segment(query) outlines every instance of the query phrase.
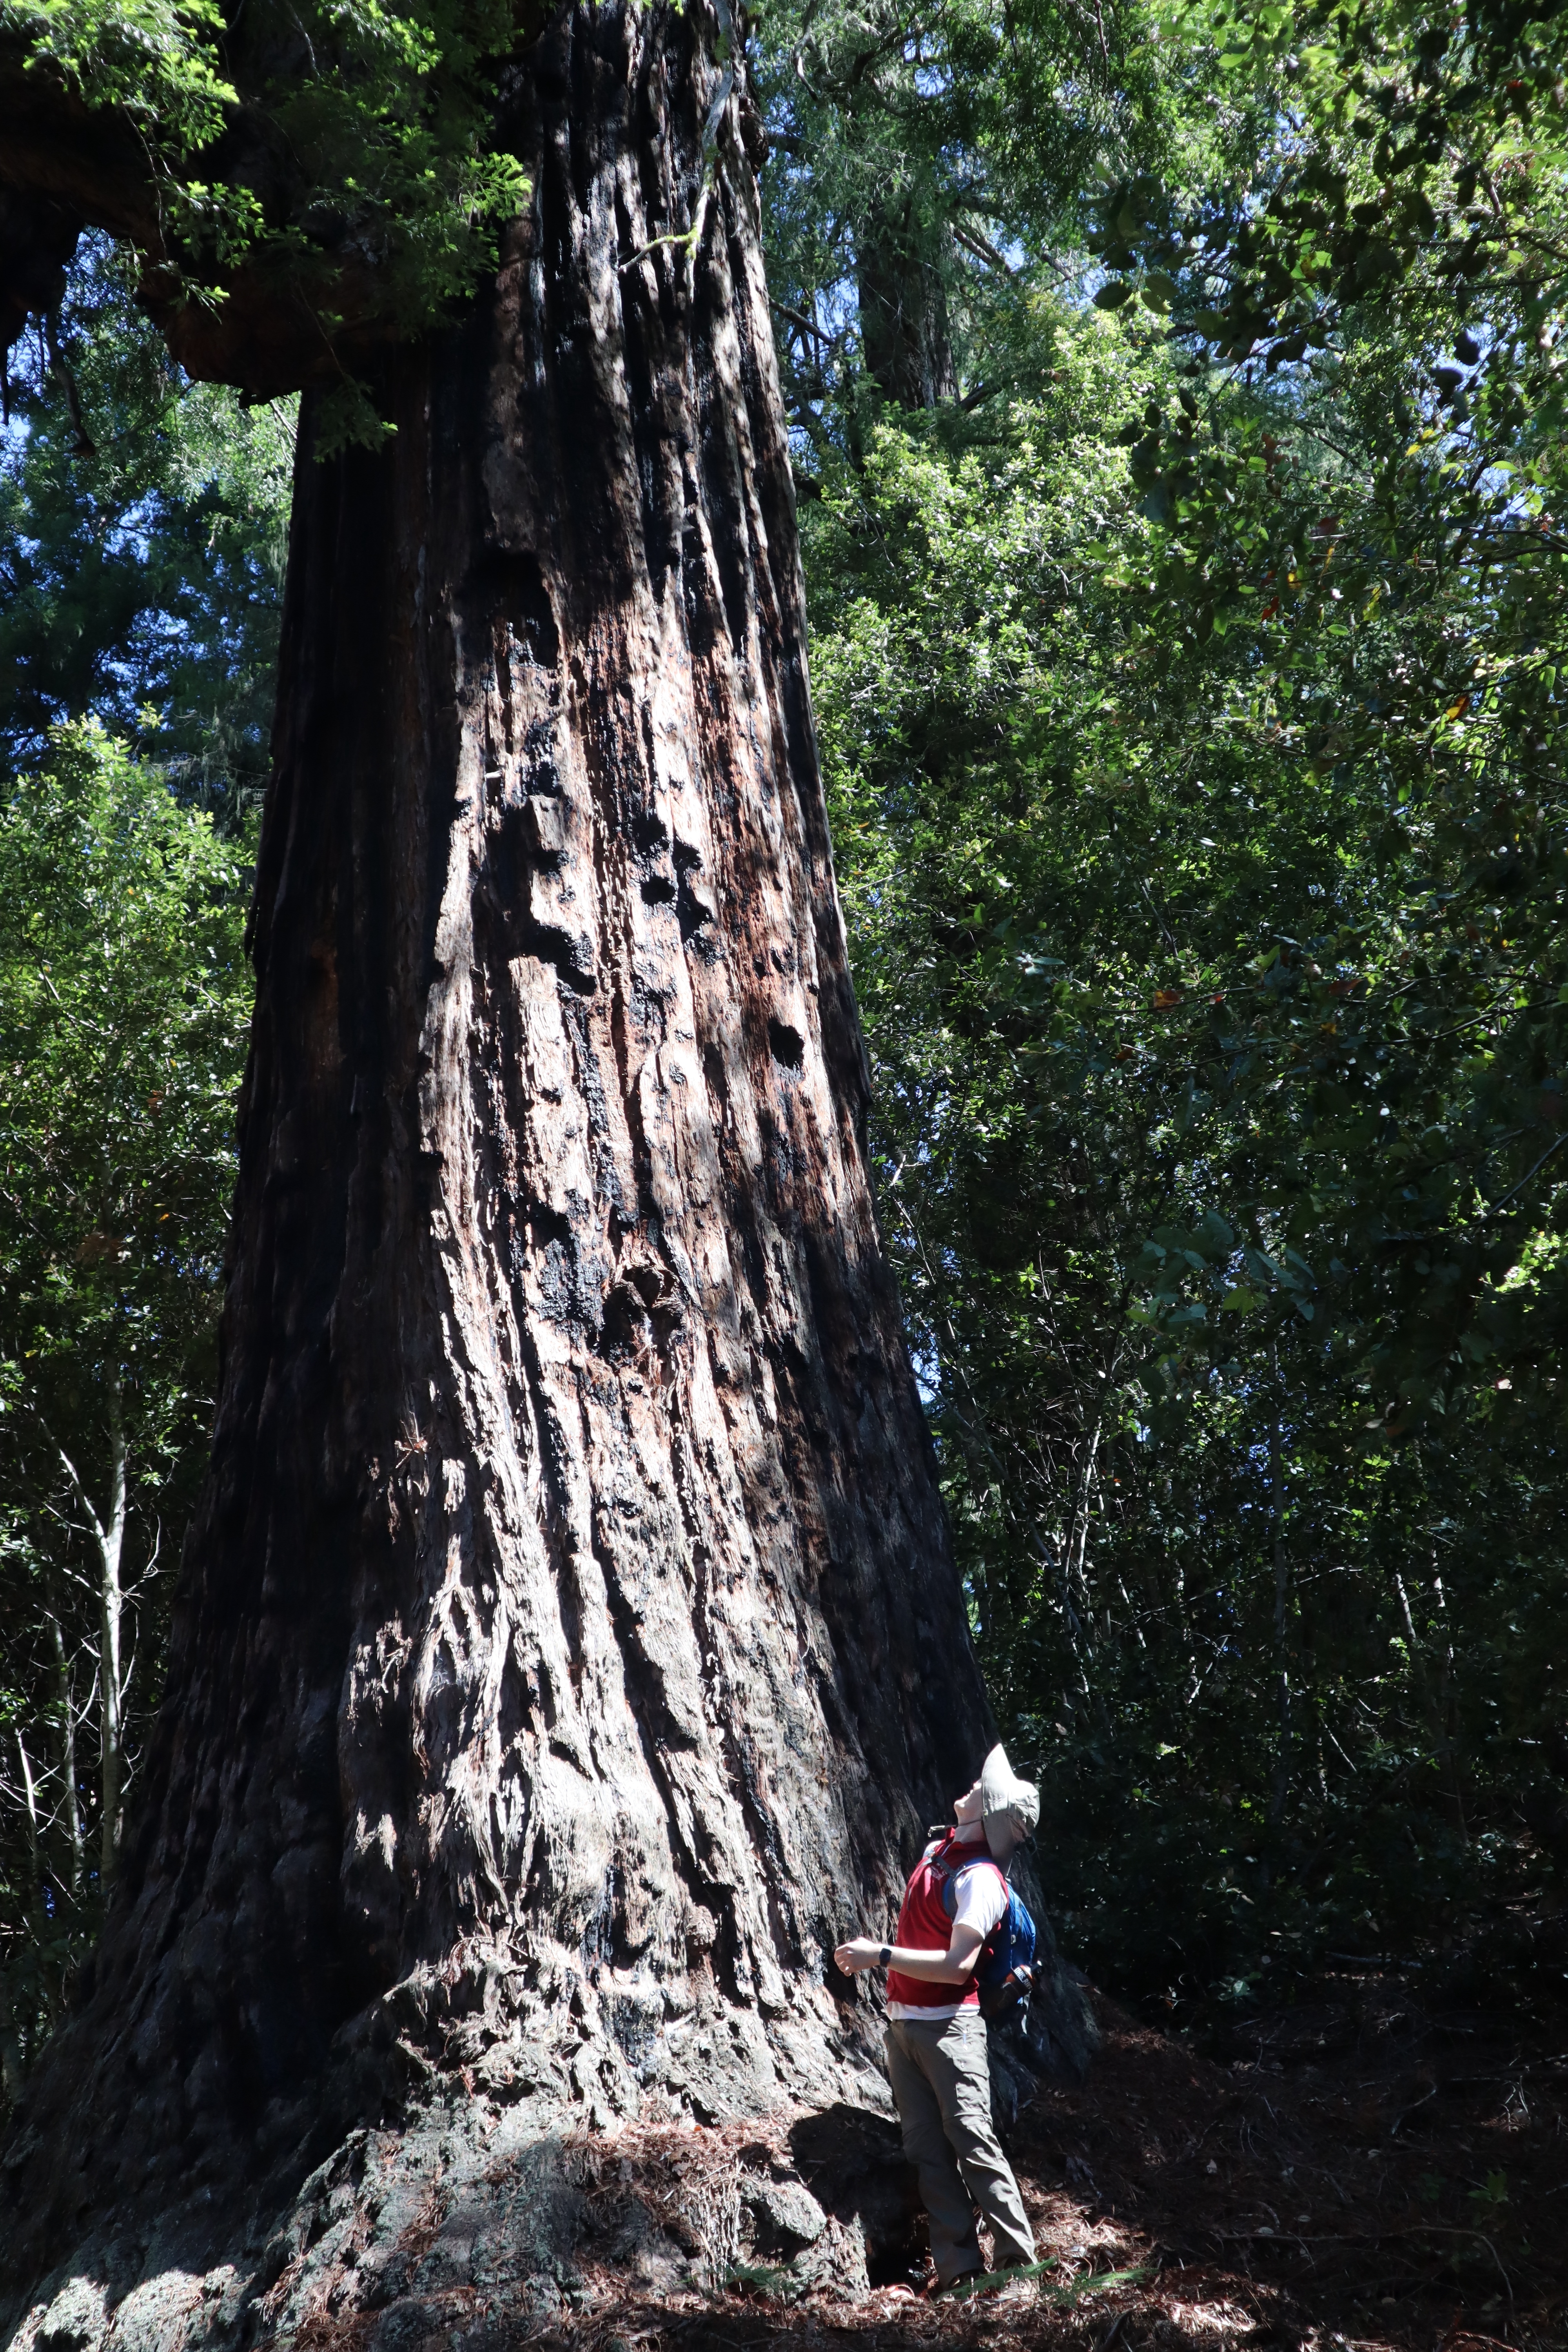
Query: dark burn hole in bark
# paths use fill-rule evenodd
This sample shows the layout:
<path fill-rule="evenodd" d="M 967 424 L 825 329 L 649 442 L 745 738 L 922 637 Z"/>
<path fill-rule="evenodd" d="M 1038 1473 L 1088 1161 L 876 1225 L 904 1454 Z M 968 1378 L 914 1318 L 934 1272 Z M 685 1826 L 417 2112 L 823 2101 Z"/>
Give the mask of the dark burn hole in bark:
<path fill-rule="evenodd" d="M 716 915 L 716 903 L 710 887 L 688 870 L 681 874 L 678 912 L 682 940 L 689 945 L 707 926 L 713 924 Z M 700 950 L 706 961 L 710 961 L 717 951 L 717 940 L 699 940 Z"/>
<path fill-rule="evenodd" d="M 504 806 L 487 830 L 486 855 L 488 894 L 497 913 L 502 919 L 525 910 L 529 851 L 522 803 Z"/>
<path fill-rule="evenodd" d="M 584 937 L 572 938 L 555 927 L 542 925 L 530 919 L 525 923 L 520 943 L 522 950 L 553 965 L 567 986 L 580 995 L 591 995 L 596 991 L 597 980 L 592 966 L 592 943 Z"/>
<path fill-rule="evenodd" d="M 601 1333 L 603 1350 L 612 1358 L 644 1355 L 649 1347 L 650 1334 L 647 1303 L 629 1282 L 617 1280 L 605 1297 Z"/>
<path fill-rule="evenodd" d="M 498 622 L 504 620 L 523 656 L 545 670 L 556 670 L 560 658 L 559 637 L 552 604 L 537 557 L 531 551 L 489 550 L 476 566 L 469 585 L 470 599 L 477 611 Z"/>
<path fill-rule="evenodd" d="M 802 1034 L 791 1024 L 773 1017 L 768 1023 L 769 1044 L 773 1058 L 784 1066 L 793 1070 L 801 1069 L 804 1060 L 805 1041 Z"/>
<path fill-rule="evenodd" d="M 636 1290 L 647 1307 L 653 1308 L 668 1300 L 673 1291 L 673 1285 L 667 1268 L 649 1262 L 640 1262 L 627 1266 L 623 1279 Z"/>
<path fill-rule="evenodd" d="M 644 811 L 632 818 L 631 835 L 635 848 L 642 858 L 661 861 L 641 879 L 640 893 L 646 905 L 671 904 L 677 895 L 676 875 L 662 863 L 669 845 L 669 831 L 663 818 L 656 812 Z"/>
<path fill-rule="evenodd" d="M 641 1359 L 644 1370 L 653 1371 L 655 1349 L 661 1358 L 667 1356 L 671 1341 L 684 1319 L 684 1309 L 676 1282 L 666 1266 L 648 1259 L 625 1265 L 605 1299 L 605 1333 L 607 1342 Z"/>
<path fill-rule="evenodd" d="M 555 740 L 552 723 L 547 717 L 535 717 L 530 723 L 522 742 L 522 757 L 527 772 L 529 793 L 537 794 L 558 795 L 562 790 L 555 757 Z"/>
<path fill-rule="evenodd" d="M 581 1328 L 590 1318 L 585 1315 L 572 1225 L 565 1214 L 538 1202 L 528 1210 L 528 1226 L 541 1308 L 552 1321 Z"/>
<path fill-rule="evenodd" d="M 928 2242 L 915 2173 L 904 2156 L 898 2126 L 868 2109 L 840 2103 L 795 2122 L 789 2131 L 790 2148 L 802 2179 L 829 2215 L 845 2223 L 858 2222 L 864 2233 L 868 2277 L 873 2286 L 902 2284 L 921 2263 Z"/>
<path fill-rule="evenodd" d="M 618 1995 L 607 2003 L 606 2013 L 611 2032 L 629 2064 L 635 2069 L 640 2067 L 652 2053 L 659 2032 L 659 2016 L 650 2006 Z"/>
<path fill-rule="evenodd" d="M 560 865 L 567 836 L 555 803 L 529 801 L 507 803 L 488 829 L 482 901 L 489 910 L 486 929 L 493 925 L 506 941 L 506 955 L 527 954 L 553 966 L 567 987 L 580 994 L 593 995 L 597 984 L 592 940 L 538 920 L 531 910 L 529 879 L 531 869 Z"/>

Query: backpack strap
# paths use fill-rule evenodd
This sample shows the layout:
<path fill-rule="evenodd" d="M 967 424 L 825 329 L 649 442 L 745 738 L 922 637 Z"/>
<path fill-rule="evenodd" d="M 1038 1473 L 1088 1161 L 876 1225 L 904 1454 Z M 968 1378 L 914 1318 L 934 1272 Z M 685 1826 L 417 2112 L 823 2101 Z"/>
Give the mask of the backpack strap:
<path fill-rule="evenodd" d="M 987 1852 L 968 1860 L 943 1864 L 940 1871 L 943 1907 L 950 1918 L 956 1916 L 957 1880 L 970 1870 L 983 1866 L 990 1866 L 1002 1878 L 1005 1895 L 1011 1895 L 1005 1872 Z"/>

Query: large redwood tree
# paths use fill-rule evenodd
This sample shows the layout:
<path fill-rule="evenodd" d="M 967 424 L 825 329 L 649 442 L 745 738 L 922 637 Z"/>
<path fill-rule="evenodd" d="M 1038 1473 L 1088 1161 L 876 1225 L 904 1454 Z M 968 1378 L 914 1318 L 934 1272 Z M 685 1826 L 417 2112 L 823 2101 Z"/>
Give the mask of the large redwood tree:
<path fill-rule="evenodd" d="M 867 1178 L 867 1087 L 814 746 L 790 470 L 762 268 L 744 63 L 706 1 L 559 10 L 498 86 L 497 130 L 527 168 L 533 195 L 463 317 L 411 342 L 363 335 L 355 352 L 394 436 L 318 461 L 319 380 L 303 404 L 275 742 L 252 924 L 257 982 L 211 1473 L 185 1551 L 167 1696 L 91 1984 L 35 2076 L 0 2170 L 8 2285 L 23 2297 L 110 2220 L 208 2194 L 219 2214 L 264 2180 L 279 2204 L 342 2135 L 440 2074 L 599 2126 L 648 2105 L 714 2114 L 834 2096 L 865 2063 L 867 2005 L 831 1972 L 831 1947 L 852 1923 L 887 1918 L 916 1837 L 993 1737 Z M 48 134 L 37 87 L 0 76 L 13 288 L 24 216 L 65 243 L 83 218 L 152 241 L 137 142 L 61 94 Z M 277 289 L 240 286 L 223 314 L 169 313 L 172 341 L 191 364 L 262 390 L 330 373 Z M 707 2020 L 700 2064 L 669 2023 Z"/>

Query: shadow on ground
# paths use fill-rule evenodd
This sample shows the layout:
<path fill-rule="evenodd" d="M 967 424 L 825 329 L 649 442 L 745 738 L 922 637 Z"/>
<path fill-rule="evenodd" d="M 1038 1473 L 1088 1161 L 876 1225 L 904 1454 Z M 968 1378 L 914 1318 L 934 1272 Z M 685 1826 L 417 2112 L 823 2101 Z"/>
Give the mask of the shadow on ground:
<path fill-rule="evenodd" d="M 1370 1973 L 1327 1980 L 1311 2002 L 1234 2028 L 1205 2056 L 1100 2003 L 1104 2048 L 1082 2084 L 1045 2086 L 1009 2135 L 1011 2151 L 1058 2294 L 1022 2303 L 928 2304 L 910 2293 L 921 2259 L 918 2222 L 890 2126 L 857 2109 L 800 2120 L 774 2157 L 790 2160 L 829 2215 L 865 2232 L 870 2279 L 847 2294 L 830 2277 L 797 2299 L 761 2264 L 696 2294 L 664 2281 L 657 2293 L 626 2294 L 625 2276 L 595 2257 L 593 2187 L 574 2312 L 528 2333 L 563 2352 L 676 2352 L 677 2346 L 752 2352 L 771 2345 L 952 2346 L 1047 2344 L 1085 2352 L 1180 2352 L 1180 2347 L 1399 2347 L 1399 2352 L 1554 2352 L 1568 2340 L 1568 2017 L 1555 2034 L 1499 2013 L 1426 2010 L 1403 1980 Z M 732 2128 L 688 2136 L 699 2167 L 758 2166 L 764 2142 Z M 605 2193 L 633 2161 L 606 2150 Z M 1135 2284 L 1098 2288 L 1097 2276 L 1142 2270 Z M 679 2173 L 684 2157 L 667 2144 L 659 2163 Z"/>
<path fill-rule="evenodd" d="M 548 2352 L 1560 2352 L 1568 2337 L 1568 2025 L 1423 2004 L 1404 1978 L 1364 1972 L 1325 1981 L 1310 2001 L 1230 2028 L 1204 2052 L 1099 2003 L 1103 2048 L 1082 2082 L 1043 2084 L 1006 2136 L 1049 2273 L 1016 2299 L 922 2300 L 923 2223 L 893 2122 L 867 2105 L 707 2126 L 667 2110 L 665 2119 L 541 2139 L 471 2093 L 411 2135 L 355 2133 L 262 2249 L 253 2275 L 162 2273 L 119 2305 L 110 2332 L 102 2290 L 73 2279 L 24 2332 L 33 2352 L 166 2352 L 182 2343 L 232 2352 L 510 2352 L 526 2344 Z"/>

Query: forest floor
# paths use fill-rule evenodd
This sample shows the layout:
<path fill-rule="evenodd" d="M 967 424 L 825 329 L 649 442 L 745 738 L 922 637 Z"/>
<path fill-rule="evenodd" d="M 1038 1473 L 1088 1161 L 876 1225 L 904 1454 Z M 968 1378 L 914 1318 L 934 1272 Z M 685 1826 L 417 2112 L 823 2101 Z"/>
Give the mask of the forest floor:
<path fill-rule="evenodd" d="M 574 2314 L 528 2333 L 555 2352 L 886 2352 L 898 2345 L 955 2352 L 1036 2344 L 1066 2352 L 1181 2352 L 1181 2347 L 1289 2347 L 1289 2352 L 1487 2352 L 1491 2346 L 1549 2352 L 1568 2344 L 1568 2012 L 1556 2032 L 1505 2015 L 1423 2007 L 1405 1979 L 1363 1975 L 1328 1980 L 1313 2000 L 1212 2036 L 1207 2055 L 1100 2003 L 1105 2044 L 1082 2084 L 1043 2087 L 1007 2137 L 1040 2247 L 1058 2265 L 1031 2294 L 929 2302 L 897 2282 L 847 2297 L 825 2284 L 789 2305 L 776 2300 L 765 2271 L 721 2293 L 626 2291 L 625 2268 L 594 2261 L 591 2219 Z M 713 2189 L 725 2166 L 759 2158 L 755 2126 L 660 2134 L 639 2159 L 635 2134 L 619 2143 L 602 2186 L 590 2175 L 588 2202 L 648 2193 L 651 2174 Z M 1096 2287 L 1097 2274 L 1141 2272 L 1131 2284 Z"/>

